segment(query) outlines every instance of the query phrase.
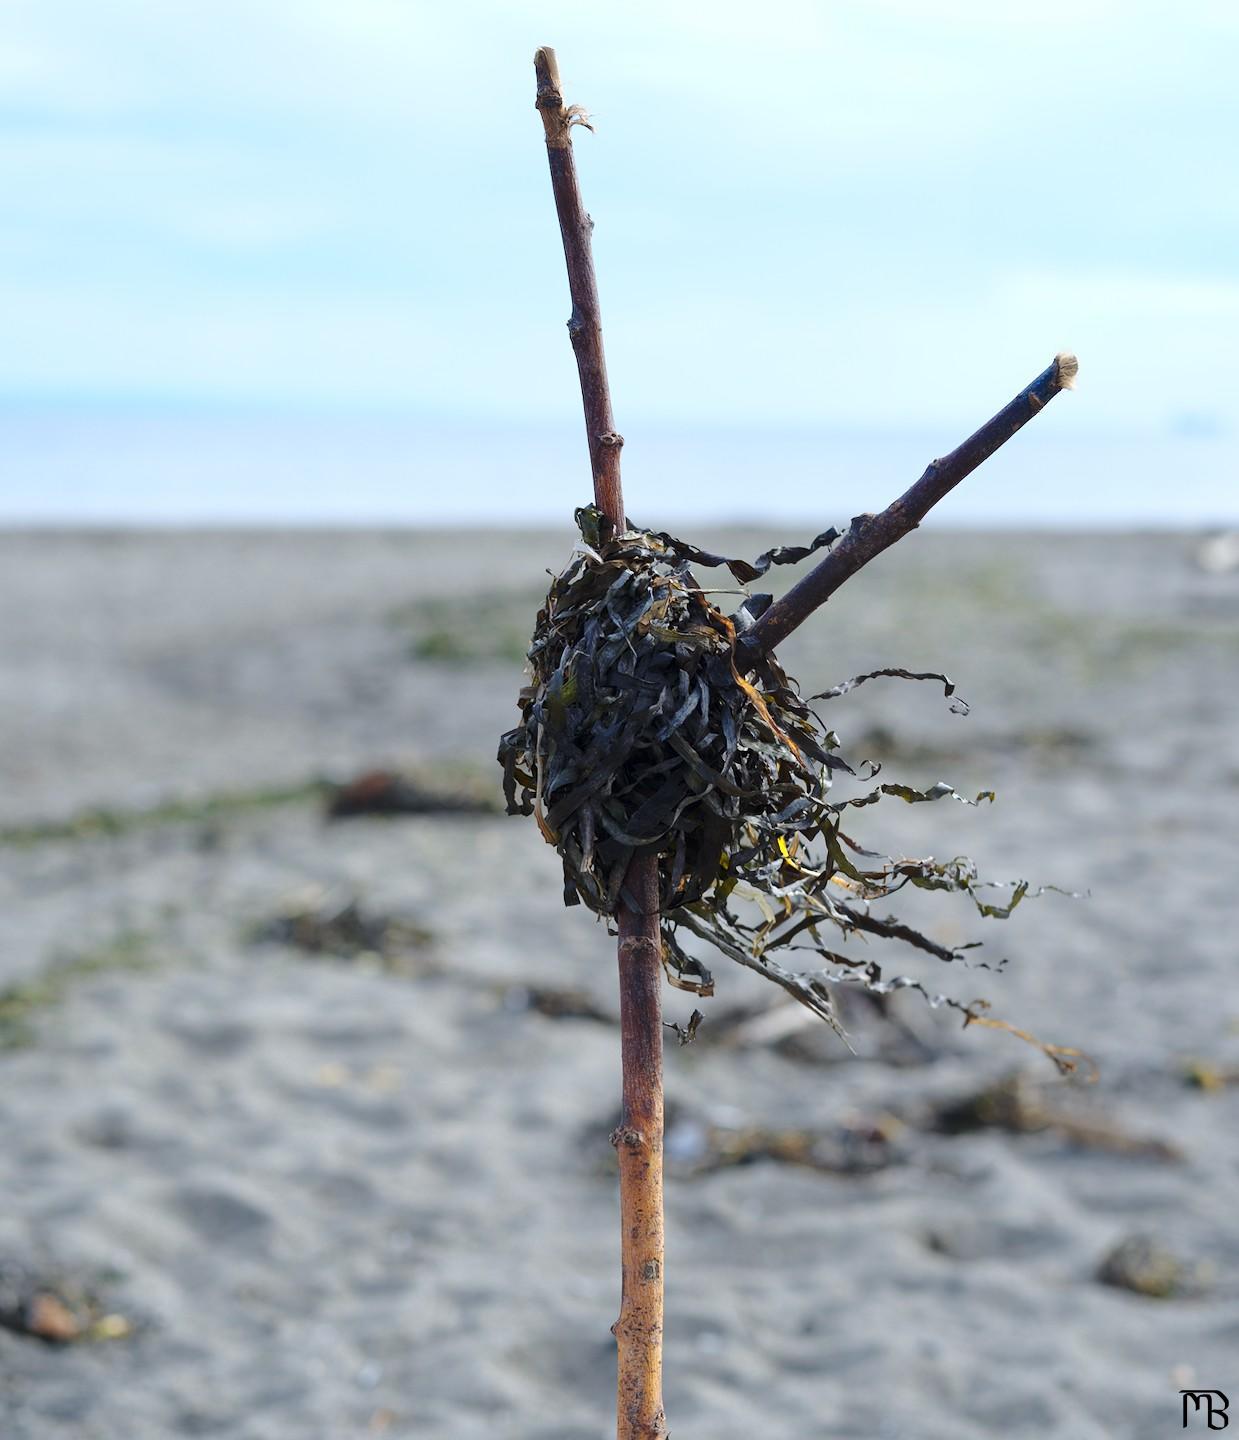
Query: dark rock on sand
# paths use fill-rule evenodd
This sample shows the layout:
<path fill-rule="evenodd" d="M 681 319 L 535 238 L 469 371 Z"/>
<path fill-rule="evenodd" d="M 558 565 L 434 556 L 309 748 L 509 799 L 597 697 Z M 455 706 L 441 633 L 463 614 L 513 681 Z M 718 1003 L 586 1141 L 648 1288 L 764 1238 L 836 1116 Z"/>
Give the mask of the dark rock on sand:
<path fill-rule="evenodd" d="M 1163 1299 L 1201 1293 L 1208 1288 L 1210 1273 L 1207 1266 L 1186 1260 L 1169 1249 L 1155 1237 L 1141 1234 L 1124 1238 L 1104 1258 L 1096 1274 L 1101 1283 L 1150 1298 Z"/>

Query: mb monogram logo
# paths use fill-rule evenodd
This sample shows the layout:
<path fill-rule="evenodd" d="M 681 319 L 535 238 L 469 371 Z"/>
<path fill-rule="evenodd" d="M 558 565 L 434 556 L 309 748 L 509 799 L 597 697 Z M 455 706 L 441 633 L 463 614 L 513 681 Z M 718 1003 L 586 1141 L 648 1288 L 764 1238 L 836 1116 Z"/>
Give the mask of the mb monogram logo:
<path fill-rule="evenodd" d="M 1188 1428 L 1190 1419 L 1194 1418 L 1201 1429 L 1199 1422 L 1202 1418 L 1210 1430 L 1225 1430 L 1229 1425 L 1228 1398 L 1222 1391 L 1214 1389 L 1181 1389 L 1183 1415 L 1182 1424 L 1184 1429 Z"/>

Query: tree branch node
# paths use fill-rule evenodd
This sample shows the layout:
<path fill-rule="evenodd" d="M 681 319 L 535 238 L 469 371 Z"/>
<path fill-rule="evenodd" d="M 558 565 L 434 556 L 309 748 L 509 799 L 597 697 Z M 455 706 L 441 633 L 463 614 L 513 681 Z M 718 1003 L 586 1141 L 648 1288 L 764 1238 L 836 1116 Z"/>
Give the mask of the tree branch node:
<path fill-rule="evenodd" d="M 619 959 L 623 961 L 636 958 L 648 961 L 662 961 L 662 948 L 660 942 L 646 935 L 631 935 L 621 939 L 619 945 Z"/>

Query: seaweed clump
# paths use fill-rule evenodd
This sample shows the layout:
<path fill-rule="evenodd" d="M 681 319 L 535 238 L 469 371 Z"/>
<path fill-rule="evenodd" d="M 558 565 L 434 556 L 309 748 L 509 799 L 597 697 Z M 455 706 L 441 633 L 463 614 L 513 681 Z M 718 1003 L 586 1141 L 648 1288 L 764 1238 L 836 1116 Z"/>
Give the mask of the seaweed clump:
<path fill-rule="evenodd" d="M 508 813 L 534 816 L 542 835 L 562 856 L 565 900 L 611 919 L 627 896 L 624 877 L 635 854 L 657 854 L 664 969 L 672 985 L 706 996 L 714 991 L 711 973 L 680 941 L 684 930 L 773 981 L 841 1032 L 829 987 L 845 983 L 882 996 L 907 987 L 977 1023 L 1013 1028 L 986 1015 L 988 1004 L 937 994 L 909 976 L 885 976 L 876 960 L 835 947 L 857 937 L 891 939 L 946 962 L 960 962 L 974 945 L 947 947 L 874 906 L 906 887 L 967 894 L 983 917 L 1006 918 L 1029 892 L 1024 880 L 1007 887 L 981 881 L 972 859 L 897 859 L 865 848 L 842 827 L 849 812 L 893 797 L 910 804 L 952 799 L 971 806 L 994 797 L 989 791 L 968 800 L 946 783 L 923 790 L 885 780 L 852 799 L 830 797 L 837 772 L 874 782 L 879 766 L 854 767 L 840 754 L 838 738 L 808 702 L 835 698 L 878 675 L 938 681 L 949 698 L 955 689 L 946 675 L 889 668 L 868 673 L 806 698 L 771 653 L 745 654 L 743 637 L 770 599 L 750 594 L 733 614 L 723 613 L 697 581 L 692 568 L 724 566 L 745 586 L 776 564 L 796 563 L 839 538 L 831 529 L 804 547 L 776 547 L 750 562 L 709 553 L 663 533 L 631 527 L 619 535 L 592 505 L 575 512 L 582 538 L 539 611 L 528 655 L 532 682 L 519 693 L 521 723 L 502 737 L 499 748 Z M 777 957 L 791 948 L 812 951 L 820 964 L 812 971 L 789 970 Z M 1064 1071 L 1073 1068 L 1070 1050 L 1041 1046 Z M 984 898 L 983 891 L 1006 888 L 1005 904 Z"/>

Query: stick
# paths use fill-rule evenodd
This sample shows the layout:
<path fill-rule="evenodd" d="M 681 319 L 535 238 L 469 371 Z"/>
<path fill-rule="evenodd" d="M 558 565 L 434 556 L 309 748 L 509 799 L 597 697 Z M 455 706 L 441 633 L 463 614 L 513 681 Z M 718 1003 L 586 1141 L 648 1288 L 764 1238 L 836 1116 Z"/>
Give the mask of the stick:
<path fill-rule="evenodd" d="M 932 461 L 918 481 L 879 515 L 864 514 L 853 519 L 849 530 L 823 560 L 788 592 L 769 606 L 737 646 L 751 666 L 762 652 L 772 651 L 857 571 L 920 524 L 926 513 L 1045 407 L 1060 390 L 1073 388 L 1079 364 L 1073 355 L 1059 353 L 1049 367 L 976 432 L 945 457 Z"/>
<path fill-rule="evenodd" d="M 622 1294 L 620 1316 L 612 1328 L 618 1343 L 617 1440 L 666 1440 L 661 1388 L 664 1281 L 662 1020 L 660 987 L 662 979 L 657 856 L 635 856 L 629 865 L 618 920 L 623 1117 L 611 1138 L 619 1159 L 622 1244 Z M 564 107 L 555 52 L 545 47 L 536 51 L 537 105 L 544 123 L 550 172 L 567 267 L 572 307 L 569 330 L 578 367 L 593 476 L 595 501 L 620 533 L 625 525 L 620 471 L 621 436 L 615 430 L 607 377 L 591 243 L 592 222 L 583 208 L 571 144 L 571 126 L 586 122 L 579 107 Z"/>
<path fill-rule="evenodd" d="M 623 1105 L 621 1123 L 611 1138 L 619 1160 L 622 1245 L 622 1298 L 619 1318 L 612 1328 L 618 1343 L 617 1392 L 617 1440 L 664 1440 L 667 1434 L 662 1398 L 662 1350 L 664 1303 L 663 1125 L 661 984 L 662 978 L 657 856 L 633 859 L 624 882 L 635 898 L 636 909 L 623 908 L 619 918 L 620 1007 Z"/>
<path fill-rule="evenodd" d="M 567 323 L 580 377 L 596 503 L 612 520 L 618 533 L 625 527 L 620 472 L 620 451 L 624 438 L 617 432 L 612 411 L 601 330 L 600 309 L 591 245 L 593 222 L 583 207 L 571 143 L 572 125 L 589 123 L 580 106 L 564 107 L 555 51 L 544 46 L 536 52 L 537 106 L 543 119 L 551 179 L 567 267 L 573 309 Z"/>

